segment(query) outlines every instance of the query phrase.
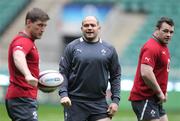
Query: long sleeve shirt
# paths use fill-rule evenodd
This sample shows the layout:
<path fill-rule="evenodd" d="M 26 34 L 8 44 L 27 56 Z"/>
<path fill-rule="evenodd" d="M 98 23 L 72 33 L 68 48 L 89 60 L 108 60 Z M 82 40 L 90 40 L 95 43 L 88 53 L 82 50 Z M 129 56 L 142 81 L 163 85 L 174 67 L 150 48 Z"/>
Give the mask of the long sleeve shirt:
<path fill-rule="evenodd" d="M 59 65 L 59 70 L 61 74 L 63 74 L 65 79 L 63 85 L 60 87 L 59 94 L 61 97 L 68 96 L 72 99 L 83 101 L 84 100 L 95 100 L 102 99 L 106 97 L 106 91 L 108 84 L 110 81 L 112 97 L 111 95 L 111 97 L 113 102 L 114 102 L 118 104 L 120 100 L 120 88 L 121 68 L 119 62 L 117 53 L 114 47 L 107 43 L 101 40 L 98 40 L 100 41 L 94 43 L 83 40 L 83 38 L 79 38 L 68 44 L 66 48 L 65 47 L 64 55 L 61 57 Z"/>

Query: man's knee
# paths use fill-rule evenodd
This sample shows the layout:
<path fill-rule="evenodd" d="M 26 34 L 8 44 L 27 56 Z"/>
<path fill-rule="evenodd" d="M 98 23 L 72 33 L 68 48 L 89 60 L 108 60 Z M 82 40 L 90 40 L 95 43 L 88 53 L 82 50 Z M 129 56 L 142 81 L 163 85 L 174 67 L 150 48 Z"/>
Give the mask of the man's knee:
<path fill-rule="evenodd" d="M 98 121 L 110 121 L 112 120 L 108 117 L 105 118 L 97 120 Z"/>

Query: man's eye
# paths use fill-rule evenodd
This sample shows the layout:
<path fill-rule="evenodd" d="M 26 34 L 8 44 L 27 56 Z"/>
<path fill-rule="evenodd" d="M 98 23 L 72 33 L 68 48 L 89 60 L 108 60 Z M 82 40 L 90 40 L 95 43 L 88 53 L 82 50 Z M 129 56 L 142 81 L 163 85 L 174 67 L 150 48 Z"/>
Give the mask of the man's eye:
<path fill-rule="evenodd" d="M 84 25 L 84 27 L 88 27 L 90 25 Z"/>
<path fill-rule="evenodd" d="M 164 30 L 162 31 L 165 33 L 166 33 L 170 32 L 171 34 L 175 32 L 174 31 Z"/>
<path fill-rule="evenodd" d="M 163 30 L 163 32 L 168 33 L 170 31 L 166 30 Z"/>
<path fill-rule="evenodd" d="M 37 26 L 41 27 L 45 27 L 47 25 L 43 24 L 40 24 Z"/>
<path fill-rule="evenodd" d="M 97 25 L 93 24 L 86 24 L 82 26 L 86 27 L 95 27 Z"/>
<path fill-rule="evenodd" d="M 175 31 L 170 31 L 171 34 L 175 33 L 173 32 Z"/>

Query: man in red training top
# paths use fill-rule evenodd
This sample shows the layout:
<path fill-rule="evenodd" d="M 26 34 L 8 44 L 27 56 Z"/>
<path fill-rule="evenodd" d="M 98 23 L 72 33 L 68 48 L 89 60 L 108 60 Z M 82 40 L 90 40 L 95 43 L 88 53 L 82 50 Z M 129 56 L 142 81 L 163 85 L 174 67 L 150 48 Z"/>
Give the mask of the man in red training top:
<path fill-rule="evenodd" d="M 35 42 L 36 39 L 40 39 L 43 33 L 49 19 L 49 17 L 45 12 L 38 8 L 34 8 L 28 12 L 26 16 L 25 23 L 25 29 L 17 34 L 14 38 L 9 46 L 8 59 L 8 63 L 10 78 L 10 84 L 8 87 L 6 97 L 6 108 L 9 116 L 12 120 L 13 121 L 38 121 L 37 112 L 37 100 L 36 102 L 38 88 L 37 88 L 39 72 L 39 56 L 38 51 L 34 42 Z"/>
<path fill-rule="evenodd" d="M 151 38 L 145 43 L 141 49 L 136 73 L 132 90 L 131 89 L 129 100 L 131 101 L 132 107 L 137 117 L 138 121 L 168 121 L 168 119 L 165 111 L 163 108 L 163 103 L 166 102 L 167 98 L 167 91 L 168 75 L 170 67 L 170 55 L 169 51 L 168 46 L 167 46 L 173 35 L 174 31 L 174 24 L 173 20 L 167 17 L 162 17 L 157 21 L 156 28 Z"/>

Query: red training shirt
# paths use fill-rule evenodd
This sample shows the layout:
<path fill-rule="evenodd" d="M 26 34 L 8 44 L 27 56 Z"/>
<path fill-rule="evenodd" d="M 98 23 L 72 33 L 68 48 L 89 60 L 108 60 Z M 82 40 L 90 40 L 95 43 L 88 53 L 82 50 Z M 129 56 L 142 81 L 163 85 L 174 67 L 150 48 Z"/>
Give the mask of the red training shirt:
<path fill-rule="evenodd" d="M 31 40 L 31 39 L 21 35 L 23 34 L 22 32 L 16 36 L 11 43 L 9 47 L 8 56 L 8 65 L 10 77 L 10 84 L 8 87 L 8 89 L 6 95 L 6 99 L 9 99 L 19 97 L 24 97 L 36 99 L 37 97 L 37 87 L 32 87 L 34 86 L 29 85 L 25 79 L 24 75 L 17 69 L 13 60 L 13 53 L 15 50 L 19 50 L 23 51 L 26 56 L 26 59 L 28 67 L 32 75 L 36 78 L 38 78 L 39 74 L 39 56 L 38 51 L 34 43 L 34 40 Z"/>
<path fill-rule="evenodd" d="M 157 81 L 160 86 L 160 87 L 164 94 L 166 94 L 167 90 L 168 76 L 170 64 L 170 54 L 167 45 L 163 45 L 157 42 L 154 38 L 150 38 L 144 45 L 141 49 L 141 50 L 139 58 L 138 65 L 135 76 L 134 83 L 132 90 L 131 89 L 129 100 L 135 101 L 138 100 L 142 100 L 147 99 L 154 96 L 155 94 L 155 92 L 146 85 L 141 76 L 140 72 L 141 64 L 145 64 L 150 65 L 153 69 L 153 71 L 157 80 Z"/>

